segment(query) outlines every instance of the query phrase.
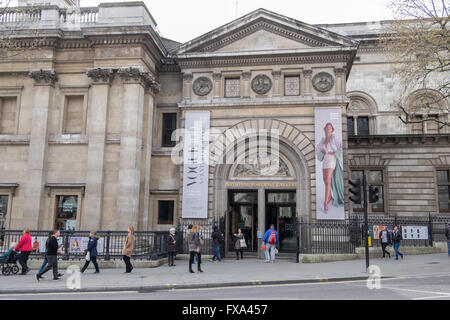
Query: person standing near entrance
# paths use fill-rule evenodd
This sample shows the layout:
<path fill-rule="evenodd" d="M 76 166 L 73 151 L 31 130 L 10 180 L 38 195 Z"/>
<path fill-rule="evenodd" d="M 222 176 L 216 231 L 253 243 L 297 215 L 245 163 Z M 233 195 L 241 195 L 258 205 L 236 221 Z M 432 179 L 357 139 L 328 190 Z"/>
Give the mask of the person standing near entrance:
<path fill-rule="evenodd" d="M 400 254 L 401 258 L 402 259 L 403 259 L 403 255 L 399 250 L 401 240 L 403 239 L 400 231 L 398 228 L 398 226 L 394 226 L 393 234 L 392 236 L 392 240 L 394 245 L 394 249 L 396 256 L 396 260 L 398 260 L 398 257 Z"/>
<path fill-rule="evenodd" d="M 213 258 L 212 256 L 211 262 L 215 262 L 216 257 L 219 262 L 221 261 L 220 248 L 220 242 L 222 235 L 218 227 L 214 225 L 213 232 L 211 235 L 212 239 L 213 239 L 214 253 Z"/>
<path fill-rule="evenodd" d="M 198 228 L 199 230 L 198 224 L 197 224 L 192 227 L 192 228 L 189 234 L 188 241 L 189 250 L 190 254 L 189 265 L 189 271 L 190 273 L 194 273 L 193 269 L 192 271 L 192 266 L 194 259 L 195 253 L 197 253 L 198 257 L 198 269 L 197 267 L 198 272 L 203 272 L 200 266 L 201 264 L 200 240 L 200 235 L 199 237 Z"/>
<path fill-rule="evenodd" d="M 60 234 L 59 230 L 55 230 L 52 236 L 47 240 L 46 245 L 46 258 L 48 262 L 47 266 L 43 271 L 39 271 L 36 275 L 36 280 L 40 281 L 39 280 L 43 277 L 41 276 L 51 269 L 53 270 L 53 280 L 59 280 L 60 278 L 58 272 L 58 261 L 57 257 L 59 246 L 58 242 L 58 238 Z"/>
<path fill-rule="evenodd" d="M 22 275 L 26 275 L 29 271 L 29 267 L 28 269 L 27 263 L 29 256 L 33 249 L 32 248 L 32 239 L 29 233 L 30 230 L 27 228 L 23 230 L 23 235 L 19 241 L 19 242 L 14 250 L 16 251 L 20 251 L 20 254 L 18 260 L 22 268 L 21 276 Z"/>
<path fill-rule="evenodd" d="M 385 254 L 389 254 L 388 255 L 390 259 L 390 252 L 386 250 L 386 247 L 391 244 L 391 236 L 389 232 L 386 228 L 386 226 L 383 226 L 382 230 L 379 235 L 379 237 L 381 241 L 382 250 L 383 254 L 382 258 L 385 258 Z"/>
<path fill-rule="evenodd" d="M 239 228 L 237 233 L 234 234 L 235 245 L 234 246 L 236 253 L 236 260 L 239 260 L 239 252 L 242 260 L 243 258 L 243 249 L 246 248 L 246 244 L 244 234 L 243 234 L 241 229 Z"/>
<path fill-rule="evenodd" d="M 90 233 L 88 245 L 86 252 L 86 254 L 89 253 L 89 260 L 86 260 L 86 262 L 82 269 L 81 268 L 81 273 L 84 273 L 88 266 L 91 261 L 94 265 L 95 269 L 95 273 L 99 273 L 99 267 L 96 260 L 98 255 L 97 246 L 99 237 L 96 233 L 95 231 L 91 231 Z"/>
<path fill-rule="evenodd" d="M 128 234 L 126 238 L 122 252 L 123 255 L 123 259 L 126 265 L 126 272 L 124 273 L 131 273 L 133 267 L 130 261 L 133 249 L 134 243 L 134 226 L 130 225 L 128 228 Z"/>
<path fill-rule="evenodd" d="M 271 224 L 270 229 L 266 231 L 266 232 L 262 240 L 263 244 L 266 248 L 265 255 L 266 263 L 274 263 L 275 257 L 275 249 L 279 242 L 278 234 L 275 228 L 274 224 Z"/>

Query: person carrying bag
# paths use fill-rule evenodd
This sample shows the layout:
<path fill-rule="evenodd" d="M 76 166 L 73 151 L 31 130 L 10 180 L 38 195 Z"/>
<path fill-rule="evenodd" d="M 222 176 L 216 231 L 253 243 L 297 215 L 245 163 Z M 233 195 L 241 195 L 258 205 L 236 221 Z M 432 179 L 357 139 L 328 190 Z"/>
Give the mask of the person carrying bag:
<path fill-rule="evenodd" d="M 247 248 L 247 246 L 244 235 L 241 229 L 238 229 L 238 233 L 235 233 L 234 235 L 235 239 L 235 243 L 234 247 L 236 251 L 236 260 L 239 260 L 239 252 L 242 260 L 243 258 L 243 249 L 246 248 Z"/>

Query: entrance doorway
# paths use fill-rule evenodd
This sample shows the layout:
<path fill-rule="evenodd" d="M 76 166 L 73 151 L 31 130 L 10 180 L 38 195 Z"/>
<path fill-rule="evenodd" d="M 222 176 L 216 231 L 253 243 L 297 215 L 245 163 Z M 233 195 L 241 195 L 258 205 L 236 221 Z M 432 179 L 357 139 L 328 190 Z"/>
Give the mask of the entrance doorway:
<path fill-rule="evenodd" d="M 273 224 L 278 232 L 279 238 L 279 244 L 280 252 L 295 252 L 297 248 L 295 231 L 296 225 L 296 191 L 266 191 L 266 230 L 269 229 L 271 224 Z"/>
<path fill-rule="evenodd" d="M 247 246 L 247 251 L 253 251 L 257 250 L 257 241 L 256 236 L 257 222 L 258 208 L 257 203 L 258 199 L 258 195 L 257 191 L 249 190 L 244 191 L 230 191 L 229 194 L 230 211 L 229 215 L 228 238 L 228 246 L 229 250 L 234 250 L 234 243 L 235 239 L 233 235 L 240 229 L 244 235 Z"/>

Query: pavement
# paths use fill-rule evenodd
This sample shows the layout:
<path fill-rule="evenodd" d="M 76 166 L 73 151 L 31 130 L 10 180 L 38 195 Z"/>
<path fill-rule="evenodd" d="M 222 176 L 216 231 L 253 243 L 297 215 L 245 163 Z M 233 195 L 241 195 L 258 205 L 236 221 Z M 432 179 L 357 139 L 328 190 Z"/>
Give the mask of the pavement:
<path fill-rule="evenodd" d="M 279 260 L 272 264 L 268 264 L 261 260 L 244 257 L 244 260 L 224 259 L 220 262 L 211 262 L 205 260 L 202 264 L 203 273 L 197 272 L 197 267 L 193 268 L 194 274 L 188 273 L 188 260 L 175 260 L 176 267 L 169 267 L 166 263 L 157 268 L 136 268 L 129 274 L 124 273 L 124 269 L 101 269 L 99 274 L 95 274 L 92 265 L 82 274 L 62 269 L 58 270 L 65 275 L 58 281 L 53 281 L 51 271 L 44 275 L 45 279 L 38 282 L 35 278 L 36 271 L 32 270 L 26 276 L 18 275 L 0 276 L 0 294 L 27 293 L 87 292 L 120 291 L 136 290 L 141 291 L 152 291 L 170 289 L 216 288 L 223 287 L 280 284 L 331 282 L 363 280 L 368 278 L 365 267 L 365 260 L 355 260 L 331 262 L 316 264 L 300 264 L 287 260 Z M 447 254 L 408 255 L 402 260 L 396 261 L 394 257 L 383 259 L 379 258 L 371 259 L 370 264 L 378 266 L 383 278 L 401 278 L 427 276 L 441 276 L 450 274 L 450 258 Z"/>

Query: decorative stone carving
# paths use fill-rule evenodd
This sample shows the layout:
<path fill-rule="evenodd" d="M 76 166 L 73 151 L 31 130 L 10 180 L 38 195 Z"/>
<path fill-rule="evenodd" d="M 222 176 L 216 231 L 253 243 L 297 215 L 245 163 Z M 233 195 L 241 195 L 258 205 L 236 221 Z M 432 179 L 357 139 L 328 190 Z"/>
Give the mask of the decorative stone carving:
<path fill-rule="evenodd" d="M 274 77 L 281 77 L 282 73 L 282 72 L 278 70 L 276 71 L 272 71 L 273 78 Z"/>
<path fill-rule="evenodd" d="M 272 82 L 270 78 L 268 76 L 264 75 L 257 75 L 257 76 L 253 78 L 251 85 L 253 91 L 258 94 L 265 94 L 270 90 L 272 86 Z"/>
<path fill-rule="evenodd" d="M 335 75 L 338 76 L 345 76 L 346 74 L 346 69 L 344 68 L 335 68 L 334 71 Z"/>
<path fill-rule="evenodd" d="M 222 73 L 218 72 L 219 73 L 213 73 L 212 76 L 213 80 L 217 81 L 221 80 L 222 76 Z"/>
<path fill-rule="evenodd" d="M 33 70 L 28 73 L 29 77 L 33 79 L 35 81 L 35 85 L 54 85 L 54 83 L 58 81 L 58 77 L 55 72 L 54 70 L 45 70 L 42 69 L 38 70 Z"/>
<path fill-rule="evenodd" d="M 307 78 L 311 78 L 312 74 L 312 70 L 303 70 L 302 72 L 304 77 Z"/>
<path fill-rule="evenodd" d="M 292 176 L 286 163 L 282 159 L 270 158 L 263 160 L 259 158 L 254 161 L 254 163 L 248 164 L 238 164 L 234 172 L 234 177 L 240 178 L 245 177 L 265 176 L 284 177 L 290 177 Z"/>
<path fill-rule="evenodd" d="M 192 81 L 193 77 L 193 74 L 189 73 L 184 73 L 183 76 L 183 80 L 186 81 Z"/>
<path fill-rule="evenodd" d="M 331 90 L 333 88 L 334 84 L 334 80 L 333 76 L 326 72 L 320 72 L 313 77 L 312 82 L 313 86 L 316 91 L 323 92 L 327 92 Z"/>
<path fill-rule="evenodd" d="M 209 78 L 205 77 L 200 77 L 196 79 L 193 84 L 193 90 L 196 95 L 200 96 L 204 96 L 208 95 L 211 91 L 213 86 L 212 82 Z"/>
<path fill-rule="evenodd" d="M 98 83 L 109 84 L 113 79 L 115 75 L 112 69 L 108 68 L 88 68 L 86 74 L 87 76 L 92 79 L 94 83 Z"/>
<path fill-rule="evenodd" d="M 242 78 L 245 80 L 249 80 L 251 77 L 251 72 L 243 72 L 242 74 Z"/>

